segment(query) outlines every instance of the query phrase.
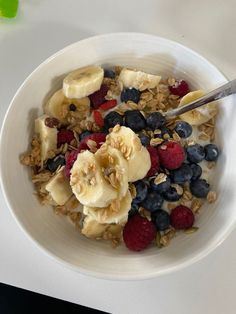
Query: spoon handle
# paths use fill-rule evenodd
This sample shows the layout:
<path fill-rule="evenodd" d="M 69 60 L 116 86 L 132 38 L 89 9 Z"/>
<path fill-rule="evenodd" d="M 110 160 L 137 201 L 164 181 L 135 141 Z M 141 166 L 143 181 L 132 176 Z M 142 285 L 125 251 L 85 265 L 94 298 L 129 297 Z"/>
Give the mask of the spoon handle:
<path fill-rule="evenodd" d="M 169 111 L 165 113 L 165 117 L 167 118 L 171 118 L 179 115 L 191 110 L 195 109 L 211 102 L 214 101 L 221 99 L 232 94 L 236 93 L 236 79 L 235 79 L 231 81 L 230 81 L 222 86 L 212 91 L 205 95 L 190 103 L 183 106 Z"/>

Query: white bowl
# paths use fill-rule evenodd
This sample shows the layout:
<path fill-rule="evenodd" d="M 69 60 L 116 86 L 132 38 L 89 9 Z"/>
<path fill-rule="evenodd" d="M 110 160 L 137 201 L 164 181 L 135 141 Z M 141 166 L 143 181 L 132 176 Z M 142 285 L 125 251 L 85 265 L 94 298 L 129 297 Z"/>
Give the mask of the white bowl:
<path fill-rule="evenodd" d="M 174 239 L 169 247 L 161 249 L 153 247 L 139 253 L 130 252 L 123 245 L 116 249 L 112 249 L 109 244 L 90 240 L 82 236 L 65 218 L 56 216 L 50 207 L 42 207 L 35 196 L 33 186 L 30 180 L 29 171 L 19 163 L 19 156 L 28 146 L 32 135 L 34 120 L 42 111 L 42 105 L 48 97 L 61 85 L 63 76 L 72 70 L 89 64 L 112 65 L 126 65 L 166 76 L 173 76 L 185 79 L 195 88 L 212 89 L 228 80 L 215 66 L 193 51 L 175 42 L 165 39 L 149 35 L 132 33 L 118 33 L 93 37 L 78 42 L 63 49 L 45 61 L 29 76 L 18 90 L 11 103 L 5 118 L 1 135 L 1 174 L 2 186 L 8 206 L 16 219 L 32 240 L 45 252 L 56 260 L 81 272 L 108 279 L 144 279 L 177 270 L 198 260 L 205 256 L 219 245 L 231 231 L 236 220 L 235 201 L 236 195 L 233 191 L 235 185 L 235 174 L 236 170 L 234 150 L 236 131 L 235 115 L 232 96 L 222 100 L 221 113 L 218 125 L 220 132 L 220 144 L 223 151 L 217 165 L 215 179 L 210 182 L 219 193 L 218 201 L 213 205 L 206 205 L 196 220 L 196 225 L 200 227 L 198 232 L 189 236 L 180 234 Z"/>

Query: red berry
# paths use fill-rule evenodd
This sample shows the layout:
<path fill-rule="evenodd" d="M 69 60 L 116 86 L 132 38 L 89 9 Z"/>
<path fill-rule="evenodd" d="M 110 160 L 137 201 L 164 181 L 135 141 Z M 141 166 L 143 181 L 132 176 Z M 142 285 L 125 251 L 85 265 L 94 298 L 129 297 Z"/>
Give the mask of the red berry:
<path fill-rule="evenodd" d="M 80 151 L 79 149 L 75 150 L 74 150 L 67 154 L 65 160 L 66 160 L 65 171 L 65 176 L 69 178 L 70 176 L 70 172 L 73 165 L 76 160 L 78 155 Z"/>
<path fill-rule="evenodd" d="M 107 95 L 108 89 L 109 89 L 107 85 L 103 84 L 99 90 L 90 95 L 89 96 L 92 106 L 94 109 L 98 109 L 99 106 L 105 102 L 105 96 Z"/>
<path fill-rule="evenodd" d="M 179 143 L 172 141 L 169 141 L 165 142 L 157 148 L 158 153 L 160 162 L 161 165 L 166 168 L 170 170 L 173 170 L 179 168 L 182 164 L 185 158 L 185 153 L 184 149 Z"/>
<path fill-rule="evenodd" d="M 180 81 L 176 81 L 174 85 L 170 86 L 169 87 L 170 92 L 175 95 L 177 95 L 181 97 L 182 97 L 188 93 L 190 92 L 189 86 L 188 86 L 187 82 L 183 80 L 178 80 Z"/>
<path fill-rule="evenodd" d="M 104 125 L 104 120 L 101 114 L 98 110 L 94 110 L 93 113 L 94 120 L 96 124 L 100 127 L 103 127 Z"/>
<path fill-rule="evenodd" d="M 143 217 L 138 214 L 136 214 L 129 219 L 125 226 L 123 230 L 123 236 L 124 242 L 127 247 L 128 248 L 133 251 L 140 251 L 144 249 L 152 242 L 156 235 L 156 228 L 152 221 L 150 221 L 146 218 Z"/>
<path fill-rule="evenodd" d="M 58 127 L 60 123 L 59 120 L 53 117 L 47 117 L 45 120 L 45 125 L 50 128 L 54 128 Z"/>
<path fill-rule="evenodd" d="M 111 99 L 113 100 L 109 100 L 104 103 L 101 105 L 100 105 L 99 109 L 100 109 L 105 111 L 110 109 L 116 106 L 117 104 L 117 100 L 115 99 Z"/>
<path fill-rule="evenodd" d="M 74 139 L 74 135 L 73 131 L 65 129 L 61 129 L 57 134 L 57 147 L 59 147 L 63 144 L 68 143 L 68 144 Z"/>
<path fill-rule="evenodd" d="M 147 174 L 148 177 L 155 175 L 159 170 L 159 157 L 157 151 L 157 149 L 151 146 L 147 146 L 149 147 L 146 147 L 150 155 L 151 163 L 151 168 L 149 170 Z"/>
<path fill-rule="evenodd" d="M 78 150 L 80 151 L 84 150 L 88 150 L 89 148 L 87 144 L 88 140 L 92 140 L 92 141 L 96 142 L 97 146 L 97 148 L 98 150 L 101 146 L 106 140 L 106 134 L 102 133 L 94 133 L 92 134 L 87 136 L 80 142 Z"/>
<path fill-rule="evenodd" d="M 172 210 L 170 216 L 170 224 L 176 229 L 186 229 L 192 227 L 194 222 L 194 215 L 192 211 L 187 207 L 183 205 L 179 205 Z"/>

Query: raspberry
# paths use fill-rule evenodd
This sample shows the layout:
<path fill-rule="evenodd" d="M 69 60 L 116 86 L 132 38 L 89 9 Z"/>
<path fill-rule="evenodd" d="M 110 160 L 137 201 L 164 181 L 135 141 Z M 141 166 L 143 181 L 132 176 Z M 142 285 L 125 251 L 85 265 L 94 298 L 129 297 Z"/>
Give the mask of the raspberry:
<path fill-rule="evenodd" d="M 92 141 L 96 142 L 97 146 L 97 149 L 101 147 L 101 146 L 106 140 L 106 134 L 104 133 L 94 133 L 92 134 L 87 136 L 80 142 L 79 147 L 79 151 L 84 150 L 88 150 L 89 148 L 87 144 L 88 140 L 92 140 Z"/>
<path fill-rule="evenodd" d="M 172 141 L 167 141 L 160 145 L 157 150 L 158 152 L 160 163 L 162 166 L 170 170 L 173 170 L 179 168 L 182 164 L 185 158 L 185 153 L 184 149 L 179 143 Z"/>
<path fill-rule="evenodd" d="M 123 230 L 123 236 L 124 242 L 128 249 L 132 250 L 133 251 L 140 251 L 144 249 L 152 242 L 156 235 L 156 228 L 154 224 L 152 222 L 138 214 L 136 214 L 129 219 L 125 226 Z"/>
<path fill-rule="evenodd" d="M 149 177 L 155 175 L 159 170 L 159 157 L 157 151 L 157 149 L 151 146 L 148 146 L 147 149 L 150 155 L 151 163 L 151 167 L 148 172 L 147 175 Z"/>
<path fill-rule="evenodd" d="M 105 111 L 110 109 L 116 106 L 117 105 L 117 101 L 116 99 L 112 99 L 107 101 L 106 102 L 101 105 L 100 105 L 99 109 L 103 110 Z"/>
<path fill-rule="evenodd" d="M 92 106 L 94 109 L 98 109 L 99 106 L 105 102 L 105 97 L 109 89 L 107 85 L 103 84 L 99 90 L 90 95 L 89 96 Z"/>
<path fill-rule="evenodd" d="M 182 80 L 178 80 L 180 81 L 176 81 L 176 83 L 174 85 L 170 86 L 169 87 L 170 92 L 175 95 L 177 95 L 181 97 L 182 97 L 188 93 L 189 93 L 190 90 L 188 85 L 186 81 Z"/>
<path fill-rule="evenodd" d="M 94 120 L 96 124 L 100 127 L 103 127 L 104 125 L 104 120 L 100 112 L 101 111 L 95 110 L 94 109 L 93 114 Z"/>
<path fill-rule="evenodd" d="M 79 149 L 71 151 L 68 155 L 67 153 L 66 159 L 65 172 L 65 176 L 69 178 L 70 176 L 70 172 L 73 165 L 77 158 L 77 154 L 78 155 L 80 151 Z"/>
<path fill-rule="evenodd" d="M 170 216 L 170 224 L 176 229 L 186 229 L 192 227 L 192 226 L 194 222 L 194 215 L 191 210 L 187 207 L 183 205 L 179 205 L 172 210 Z"/>
<path fill-rule="evenodd" d="M 74 135 L 73 131 L 65 129 L 61 129 L 57 134 L 57 147 L 59 148 L 62 144 L 69 143 L 74 139 Z"/>

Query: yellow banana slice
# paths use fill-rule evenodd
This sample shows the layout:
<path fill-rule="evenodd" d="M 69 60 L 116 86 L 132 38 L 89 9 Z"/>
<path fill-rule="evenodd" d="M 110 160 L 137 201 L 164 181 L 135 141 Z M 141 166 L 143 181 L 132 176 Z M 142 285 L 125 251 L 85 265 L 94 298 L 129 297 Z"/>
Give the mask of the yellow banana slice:
<path fill-rule="evenodd" d="M 142 91 L 149 88 L 155 88 L 159 83 L 161 79 L 161 76 L 154 75 L 150 74 L 140 71 L 133 70 L 125 68 L 123 68 L 120 73 L 119 77 L 119 81 L 124 87 L 129 88 L 135 88 L 141 91 Z"/>
<path fill-rule="evenodd" d="M 192 125 L 200 125 L 207 122 L 209 120 L 214 117 L 217 113 L 217 107 L 216 103 L 211 103 L 205 105 L 201 107 L 185 113 L 181 115 L 180 116 L 181 119 L 187 122 Z M 179 106 L 182 106 L 187 104 L 205 95 L 205 92 L 202 90 L 195 90 L 197 91 L 190 92 L 183 97 L 180 102 Z"/>
<path fill-rule="evenodd" d="M 66 121 L 66 117 L 70 108 L 69 108 L 72 103 L 75 107 L 75 111 L 80 113 L 80 117 L 81 119 L 86 117 L 88 112 L 89 112 L 90 106 L 90 101 L 88 97 L 84 97 L 80 99 L 72 98 L 67 98 L 63 93 L 62 89 L 61 89 L 57 91 L 56 91 L 46 104 L 44 108 L 46 114 L 47 114 L 58 119 L 60 122 L 65 123 Z"/>
<path fill-rule="evenodd" d="M 76 70 L 70 73 L 64 78 L 63 83 L 63 91 L 64 95 L 68 98 L 82 98 L 87 96 L 91 94 L 100 89 L 103 79 L 104 75 L 104 71 L 101 67 L 97 66 L 88 66 Z"/>
<path fill-rule="evenodd" d="M 46 185 L 45 188 L 49 193 L 54 202 L 59 205 L 64 205 L 69 199 L 72 195 L 73 194 L 69 182 L 65 177 L 63 171 L 64 173 L 64 167 L 62 167 L 59 172 L 54 175 Z"/>
<path fill-rule="evenodd" d="M 128 211 L 130 210 L 131 206 L 132 199 L 131 195 L 129 191 L 128 190 L 126 194 L 123 198 L 119 200 L 117 199 L 112 202 L 109 206 L 103 208 L 93 207 L 84 206 L 84 207 L 83 211 L 85 215 L 88 215 L 95 219 L 98 223 L 107 224 L 115 223 L 116 224 L 120 224 L 126 222 L 128 218 Z"/>
<path fill-rule="evenodd" d="M 121 152 L 128 163 L 128 181 L 133 182 L 144 178 L 149 170 L 151 166 L 151 162 L 149 153 L 146 148 L 142 145 L 138 136 L 129 128 L 123 126 L 121 127 L 117 126 L 113 128 L 113 130 L 107 137 L 106 144 L 111 146 L 117 149 Z"/>
<path fill-rule="evenodd" d="M 104 144 L 95 154 L 95 156 L 99 163 L 102 168 L 103 174 L 109 183 L 116 189 L 118 194 L 118 198 L 122 198 L 126 195 L 128 188 L 128 164 L 127 160 L 123 157 L 122 153 L 117 149 Z"/>
<path fill-rule="evenodd" d="M 93 239 L 100 238 L 104 238 L 105 233 L 109 233 L 113 236 L 111 237 L 114 238 L 120 239 L 122 230 L 122 225 L 118 224 L 101 224 L 99 223 L 90 216 L 86 216 L 83 223 L 83 227 L 81 231 L 82 234 L 89 238 L 95 238 Z"/>
<path fill-rule="evenodd" d="M 35 120 L 35 133 L 39 135 L 40 142 L 41 148 L 40 146 L 41 152 L 41 160 L 42 162 L 48 158 L 51 151 L 53 151 L 57 149 L 57 129 L 48 127 L 45 122 L 47 118 L 51 118 L 49 116 L 45 114 Z"/>
<path fill-rule="evenodd" d="M 77 159 L 72 167 L 71 172 L 70 183 L 74 194 L 81 204 L 88 206 L 95 207 L 105 207 L 109 205 L 112 201 L 118 197 L 117 190 L 104 178 L 102 169 L 94 154 L 88 151 L 84 151 L 78 155 Z"/>

